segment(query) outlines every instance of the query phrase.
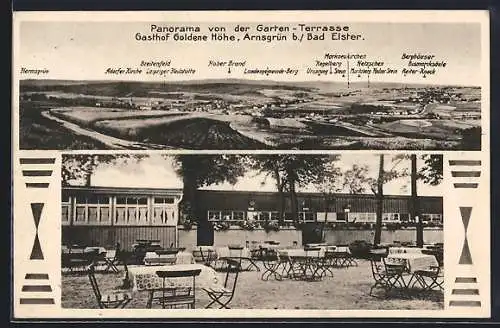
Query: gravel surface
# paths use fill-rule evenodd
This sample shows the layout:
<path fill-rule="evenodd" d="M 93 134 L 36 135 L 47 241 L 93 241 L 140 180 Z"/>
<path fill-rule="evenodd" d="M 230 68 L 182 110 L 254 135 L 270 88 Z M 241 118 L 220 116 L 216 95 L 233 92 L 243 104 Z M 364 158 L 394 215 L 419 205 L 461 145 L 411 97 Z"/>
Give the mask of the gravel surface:
<path fill-rule="evenodd" d="M 435 291 L 423 294 L 416 290 L 409 291 L 404 294 L 398 293 L 392 293 L 386 298 L 373 297 L 368 294 L 373 281 L 368 261 L 358 260 L 359 265 L 355 267 L 333 269 L 333 277 L 329 276 L 325 277 L 320 281 L 311 282 L 286 279 L 279 281 L 273 280 L 265 281 L 261 280 L 262 271 L 248 271 L 240 273 L 234 299 L 230 302 L 230 307 L 236 309 L 327 309 L 334 310 L 367 309 L 375 310 L 379 309 L 392 310 L 396 309 L 421 310 L 443 310 L 443 292 Z M 67 308 L 97 308 L 97 304 L 87 276 L 83 274 L 63 274 L 62 281 L 62 307 Z M 123 273 L 96 273 L 102 294 L 120 289 L 121 280 Z M 147 292 L 136 292 L 127 308 L 145 308 L 147 297 Z M 209 302 L 209 298 L 203 290 L 196 290 L 196 308 L 204 308 Z M 378 290 L 376 294 L 381 296 L 385 295 L 382 290 Z M 219 273 L 221 280 L 225 273 Z"/>

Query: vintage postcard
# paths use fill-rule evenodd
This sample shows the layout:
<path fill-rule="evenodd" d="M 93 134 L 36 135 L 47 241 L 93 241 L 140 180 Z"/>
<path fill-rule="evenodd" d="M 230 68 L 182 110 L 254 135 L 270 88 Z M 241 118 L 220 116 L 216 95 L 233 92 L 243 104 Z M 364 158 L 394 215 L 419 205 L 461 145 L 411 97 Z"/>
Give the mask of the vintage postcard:
<path fill-rule="evenodd" d="M 336 318 L 340 317 L 483 318 L 490 317 L 489 16 L 487 11 L 188 11 L 178 12 L 15 12 L 13 22 L 13 273 L 12 307 L 15 319 L 53 319 L 118 318 L 123 320 L 189 318 Z"/>

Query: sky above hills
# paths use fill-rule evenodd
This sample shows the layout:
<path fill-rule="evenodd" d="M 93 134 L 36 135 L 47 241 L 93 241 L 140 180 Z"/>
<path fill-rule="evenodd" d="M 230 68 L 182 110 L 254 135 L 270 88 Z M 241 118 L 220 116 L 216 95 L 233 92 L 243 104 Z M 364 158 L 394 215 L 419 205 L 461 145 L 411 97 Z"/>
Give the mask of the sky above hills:
<path fill-rule="evenodd" d="M 264 79 L 299 81 L 311 80 L 345 82 L 346 78 L 340 74 L 319 76 L 305 73 L 308 68 L 317 68 L 314 60 L 323 60 L 326 53 L 335 54 L 366 54 L 366 60 L 384 62 L 387 67 L 399 69 L 409 60 L 403 60 L 401 55 L 418 53 L 435 55 L 434 60 L 446 62 L 446 67 L 439 69 L 435 75 L 429 75 L 424 80 L 421 75 L 405 76 L 400 73 L 393 75 L 371 75 L 370 82 L 422 83 L 460 85 L 480 85 L 482 75 L 481 26 L 477 22 L 445 23 L 428 22 L 424 23 L 343 23 L 349 26 L 351 33 L 359 33 L 364 39 L 357 41 L 305 41 L 298 43 L 293 41 L 273 42 L 252 41 L 228 42 L 143 42 L 135 40 L 136 33 L 149 34 L 151 24 L 174 26 L 200 26 L 202 30 L 208 30 L 208 24 L 202 21 L 167 22 L 161 21 L 145 22 L 40 21 L 36 22 L 24 22 L 20 23 L 17 68 L 24 67 L 30 69 L 48 69 L 50 73 L 37 76 L 22 76 L 28 78 L 39 78 L 85 80 L 115 79 L 120 80 L 179 80 L 233 78 Z M 107 68 L 139 67 L 142 61 L 171 61 L 171 68 L 195 68 L 196 74 L 180 74 L 161 77 L 150 75 L 112 75 L 104 73 Z M 234 68 L 229 76 L 226 68 L 212 68 L 208 66 L 208 60 L 227 61 L 245 61 L 248 69 L 268 69 L 288 68 L 299 69 L 301 73 L 294 75 L 255 76 L 244 73 L 243 67 Z M 351 74 L 351 82 L 365 81 L 368 76 Z M 220 23 L 230 34 L 238 23 Z M 244 24 L 255 28 L 251 34 L 260 35 L 255 30 L 256 23 L 251 22 Z M 297 24 L 281 23 L 280 25 L 292 27 Z M 322 21 L 319 25 L 338 24 Z M 356 67 L 356 60 L 351 60 L 351 67 Z M 272 25 L 277 23 L 269 20 L 265 25 Z"/>

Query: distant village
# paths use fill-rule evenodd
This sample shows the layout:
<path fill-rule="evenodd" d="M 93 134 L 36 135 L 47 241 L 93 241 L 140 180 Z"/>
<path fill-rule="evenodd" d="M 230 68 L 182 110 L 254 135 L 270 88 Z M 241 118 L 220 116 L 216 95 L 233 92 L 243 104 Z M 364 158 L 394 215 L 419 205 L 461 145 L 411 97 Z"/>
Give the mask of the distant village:
<path fill-rule="evenodd" d="M 85 106 L 142 110 L 160 110 L 184 112 L 202 112 L 231 115 L 249 115 L 254 117 L 291 118 L 298 118 L 317 121 L 336 121 L 346 116 L 359 115 L 368 117 L 368 123 L 383 121 L 390 119 L 420 118 L 435 119 L 477 120 L 481 118 L 480 109 L 480 91 L 475 94 L 464 94 L 462 88 L 454 87 L 429 87 L 425 88 L 394 88 L 374 89 L 369 91 L 369 100 L 363 100 L 366 90 L 355 90 L 332 93 L 326 95 L 302 92 L 295 96 L 291 95 L 266 97 L 256 97 L 252 101 L 248 98 L 225 100 L 223 95 L 198 94 L 178 92 L 163 94 L 162 98 L 126 96 L 120 97 L 77 95 L 54 92 L 40 93 L 25 93 L 21 95 L 23 100 L 55 100 L 65 106 Z M 331 101 L 331 99 L 343 104 L 342 108 L 326 105 L 316 106 L 316 102 Z"/>

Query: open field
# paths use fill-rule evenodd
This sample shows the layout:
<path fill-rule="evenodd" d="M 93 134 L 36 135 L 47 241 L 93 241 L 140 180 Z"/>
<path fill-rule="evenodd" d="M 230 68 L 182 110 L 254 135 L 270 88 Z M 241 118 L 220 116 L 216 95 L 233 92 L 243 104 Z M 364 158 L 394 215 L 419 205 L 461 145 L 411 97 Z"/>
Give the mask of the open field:
<path fill-rule="evenodd" d="M 427 119 L 418 120 L 413 119 L 411 120 L 400 120 L 379 125 L 383 130 L 406 137 L 421 138 L 429 138 L 437 140 L 460 141 L 460 135 L 456 133 L 458 130 L 462 130 L 473 127 L 474 125 L 462 123 L 461 121 Z"/>
<path fill-rule="evenodd" d="M 443 310 L 443 292 L 435 291 L 423 294 L 414 289 L 405 295 L 400 295 L 396 292 L 392 293 L 386 299 L 369 296 L 369 291 L 373 281 L 369 262 L 365 260 L 358 260 L 359 266 L 355 267 L 333 269 L 333 276 L 324 277 L 322 281 L 309 282 L 286 279 L 281 281 L 271 280 L 265 281 L 261 280 L 262 272 L 252 271 L 241 272 L 239 276 L 234 298 L 230 304 L 232 309 L 279 309 L 360 310 Z M 87 275 L 62 275 L 62 308 L 97 308 L 97 304 L 88 279 Z M 112 274 L 101 274 L 96 274 L 100 289 L 104 292 L 118 289 L 124 273 Z M 126 308 L 145 308 L 148 293 L 136 292 L 132 301 Z M 201 290 L 196 290 L 196 308 L 204 308 L 209 302 L 208 296 Z M 383 291 L 377 291 L 378 296 L 383 296 Z M 225 273 L 218 273 L 222 280 Z"/>
<path fill-rule="evenodd" d="M 89 107 L 71 107 L 69 108 L 53 109 L 51 113 L 57 114 L 62 118 L 76 123 L 87 124 L 105 120 L 119 121 L 133 118 L 145 120 L 149 118 L 179 116 L 180 114 L 168 111 L 156 110 L 155 111 L 147 110 L 142 111 L 111 108 Z"/>

